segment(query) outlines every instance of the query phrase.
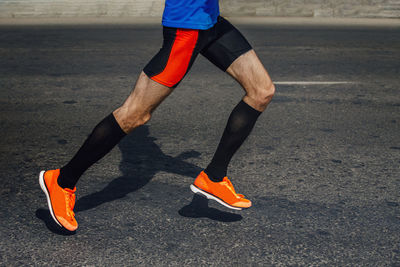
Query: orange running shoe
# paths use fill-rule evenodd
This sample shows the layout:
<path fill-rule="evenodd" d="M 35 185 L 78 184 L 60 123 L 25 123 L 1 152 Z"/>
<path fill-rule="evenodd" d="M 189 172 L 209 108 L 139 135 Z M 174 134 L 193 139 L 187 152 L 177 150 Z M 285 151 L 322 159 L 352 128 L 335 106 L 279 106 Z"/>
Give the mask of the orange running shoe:
<path fill-rule="evenodd" d="M 75 203 L 75 194 L 76 188 L 73 190 L 66 188 L 64 189 L 59 186 L 57 182 L 60 173 L 60 169 L 56 169 L 58 170 L 41 171 L 39 177 L 39 183 L 43 191 L 46 195 L 49 208 L 52 217 L 58 225 L 70 231 L 75 231 L 78 226 L 77 222 L 75 219 L 73 210 Z"/>
<path fill-rule="evenodd" d="M 240 210 L 244 208 L 249 208 L 251 205 L 251 200 L 245 199 L 244 195 L 236 193 L 233 186 L 228 177 L 224 177 L 222 182 L 214 182 L 209 179 L 207 174 L 203 170 L 198 176 L 190 187 L 193 192 L 204 196 L 210 199 L 216 200 L 219 203 L 231 209 Z"/>

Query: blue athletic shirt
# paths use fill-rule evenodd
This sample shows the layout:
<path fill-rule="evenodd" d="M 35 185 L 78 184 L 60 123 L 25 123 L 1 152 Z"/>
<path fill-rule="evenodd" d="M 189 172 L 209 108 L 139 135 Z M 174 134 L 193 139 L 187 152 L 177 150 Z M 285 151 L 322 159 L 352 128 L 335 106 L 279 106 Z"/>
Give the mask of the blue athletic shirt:
<path fill-rule="evenodd" d="M 165 5 L 162 22 L 163 26 L 178 28 L 196 29 L 205 30 L 211 28 L 217 22 L 217 18 L 219 15 L 219 5 L 218 0 L 166 0 Z"/>

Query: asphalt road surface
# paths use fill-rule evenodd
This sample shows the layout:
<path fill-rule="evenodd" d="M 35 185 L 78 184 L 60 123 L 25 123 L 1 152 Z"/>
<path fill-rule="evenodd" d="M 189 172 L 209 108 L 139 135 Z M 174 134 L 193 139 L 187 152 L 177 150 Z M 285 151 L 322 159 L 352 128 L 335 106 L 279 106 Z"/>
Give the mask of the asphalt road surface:
<path fill-rule="evenodd" d="M 216 147 L 230 112 L 244 94 L 238 84 L 200 56 L 187 77 L 169 98 L 158 108 L 150 122 L 127 137 L 109 154 L 85 173 L 78 184 L 76 210 L 79 229 L 73 234 L 61 230 L 51 221 L 45 197 L 38 184 L 38 175 L 41 169 L 59 168 L 69 160 L 95 125 L 121 103 L 129 93 L 141 69 L 158 50 L 162 42 L 160 26 L 133 25 L 59 26 L 0 26 L 0 135 L 1 185 L 0 265 L 113 265 L 193 266 L 202 265 L 225 266 L 400 266 L 400 28 L 289 26 L 238 25 L 255 49 L 276 83 L 277 91 L 274 100 L 258 121 L 251 135 L 232 160 L 229 175 L 238 191 L 253 201 L 253 207 L 244 211 L 233 211 L 193 195 L 189 187 L 200 170 L 207 165 Z"/>

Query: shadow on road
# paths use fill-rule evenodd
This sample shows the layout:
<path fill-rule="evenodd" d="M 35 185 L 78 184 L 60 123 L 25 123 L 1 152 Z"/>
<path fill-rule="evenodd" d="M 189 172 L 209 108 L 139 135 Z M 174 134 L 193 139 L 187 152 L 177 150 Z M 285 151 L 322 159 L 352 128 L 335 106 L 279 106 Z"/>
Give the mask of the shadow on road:
<path fill-rule="evenodd" d="M 195 193 L 193 197 L 192 202 L 178 211 L 181 216 L 192 218 L 208 218 L 216 221 L 227 222 L 233 222 L 241 220 L 242 216 L 238 214 L 221 211 L 217 209 L 208 207 L 208 199 Z"/>
<path fill-rule="evenodd" d="M 137 190 L 149 183 L 156 173 L 161 171 L 169 173 L 182 175 L 191 177 L 195 177 L 202 169 L 196 165 L 186 162 L 186 159 L 199 157 L 200 153 L 196 151 L 192 150 L 184 152 L 175 157 L 164 154 L 158 145 L 154 142 L 156 138 L 149 136 L 149 129 L 146 124 L 136 130 L 121 141 L 118 146 L 122 154 L 122 160 L 120 164 L 120 169 L 123 175 L 113 180 L 102 190 L 83 197 L 78 200 L 75 208 L 76 212 L 88 210 L 96 207 L 104 203 L 116 200 L 124 197 L 128 194 Z"/>
<path fill-rule="evenodd" d="M 52 232 L 59 235 L 70 236 L 68 235 L 73 235 L 77 232 L 75 231 L 71 232 L 61 227 L 55 222 L 51 216 L 50 211 L 47 209 L 43 209 L 41 208 L 36 210 L 36 217 L 43 221 L 48 229 Z"/>
<path fill-rule="evenodd" d="M 113 180 L 104 188 L 100 191 L 79 198 L 75 207 L 75 212 L 79 212 L 92 209 L 98 206 L 124 197 L 128 194 L 137 190 L 149 183 L 156 173 L 161 171 L 195 178 L 202 169 L 196 165 L 186 162 L 186 159 L 199 157 L 200 153 L 193 150 L 186 151 L 174 157 L 164 154 L 158 145 L 154 142 L 156 138 L 149 136 L 149 127 L 146 125 L 139 128 L 122 140 L 118 146 L 122 154 L 122 160 L 120 164 L 120 169 L 123 175 Z M 237 221 L 243 218 L 239 215 L 221 211 L 208 207 L 208 201 L 199 196 L 195 195 L 192 202 L 188 205 L 182 208 L 179 212 L 180 216 L 196 218 L 205 217 L 214 220 L 226 222 Z M 35 216 L 44 221 L 48 229 L 55 233 L 63 235 L 75 234 L 62 229 L 54 222 L 48 210 L 44 209 L 38 209 Z"/>

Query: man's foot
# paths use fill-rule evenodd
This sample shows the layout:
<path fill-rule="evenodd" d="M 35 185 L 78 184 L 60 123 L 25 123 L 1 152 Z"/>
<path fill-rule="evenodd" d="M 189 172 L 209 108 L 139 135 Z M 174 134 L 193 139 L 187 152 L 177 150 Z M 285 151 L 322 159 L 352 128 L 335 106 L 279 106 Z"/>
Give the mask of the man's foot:
<path fill-rule="evenodd" d="M 244 208 L 249 208 L 251 205 L 251 201 L 244 198 L 244 195 L 236 193 L 232 184 L 228 178 L 225 176 L 222 182 L 214 182 L 209 179 L 206 173 L 203 170 L 198 176 L 190 187 L 193 192 L 199 194 L 203 195 L 209 199 L 212 199 L 229 208 L 237 210 L 240 210 Z"/>
<path fill-rule="evenodd" d="M 46 195 L 49 208 L 52 217 L 58 225 L 70 231 L 75 231 L 78 226 L 77 222 L 75 219 L 73 210 L 75 203 L 75 194 L 76 188 L 73 190 L 66 188 L 64 189 L 59 186 L 57 182 L 60 172 L 59 168 L 58 170 L 41 171 L 39 177 L 39 183 L 43 191 Z"/>

